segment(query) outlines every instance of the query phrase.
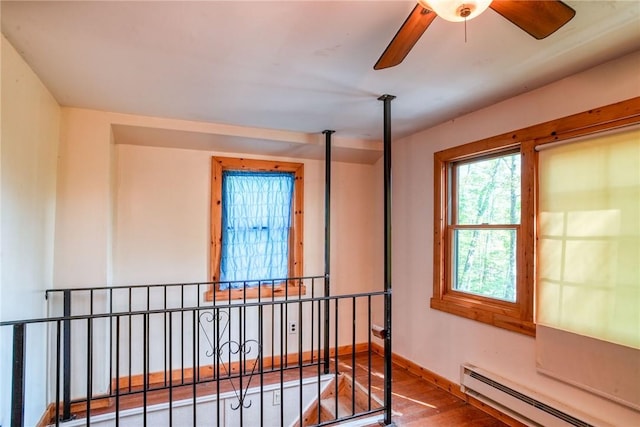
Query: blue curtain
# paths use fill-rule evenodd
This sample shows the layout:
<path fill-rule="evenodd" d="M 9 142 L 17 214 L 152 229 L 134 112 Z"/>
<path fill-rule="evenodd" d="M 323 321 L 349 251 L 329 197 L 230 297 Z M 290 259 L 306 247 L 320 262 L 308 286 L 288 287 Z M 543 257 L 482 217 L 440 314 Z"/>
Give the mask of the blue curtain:
<path fill-rule="evenodd" d="M 294 177 L 293 173 L 263 172 L 224 171 L 222 186 L 222 245 L 220 281 L 247 281 L 247 286 L 256 286 L 260 283 L 269 279 L 284 278 L 288 277 L 289 241 L 289 233 L 291 224 Z M 220 289 L 242 288 L 245 283 L 221 284 Z"/>

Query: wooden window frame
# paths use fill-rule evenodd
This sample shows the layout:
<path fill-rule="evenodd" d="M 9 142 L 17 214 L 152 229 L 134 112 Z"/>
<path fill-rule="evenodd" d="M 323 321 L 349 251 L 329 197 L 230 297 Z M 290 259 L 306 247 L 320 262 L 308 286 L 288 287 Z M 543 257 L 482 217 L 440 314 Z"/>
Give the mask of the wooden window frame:
<path fill-rule="evenodd" d="M 640 122 L 640 96 L 631 99 L 485 139 L 473 142 L 434 153 L 434 261 L 433 296 L 430 301 L 431 308 L 535 337 L 534 301 L 535 297 L 535 253 L 537 213 L 536 206 L 537 159 L 536 146 L 592 134 Z M 452 184 L 449 169 L 453 163 L 501 153 L 519 149 L 521 156 L 521 218 L 516 259 L 516 303 L 456 291 L 451 289 L 451 267 L 448 220 L 451 207 L 449 189 Z"/>
<path fill-rule="evenodd" d="M 205 301 L 226 301 L 240 299 L 252 299 L 277 296 L 298 296 L 306 294 L 306 289 L 301 279 L 303 271 L 303 225 L 304 163 L 299 163 L 213 156 L 211 166 L 211 214 L 210 279 L 213 283 L 205 293 Z M 292 225 L 289 240 L 289 279 L 284 283 L 267 284 L 239 289 L 219 290 L 220 272 L 222 240 L 222 182 L 224 170 L 267 172 L 286 172 L 294 174 L 294 186 L 292 206 Z"/>
<path fill-rule="evenodd" d="M 431 300 L 431 307 L 469 318 L 509 329 L 515 329 L 530 334 L 536 330 L 533 321 L 533 296 L 521 278 L 528 277 L 527 270 L 533 261 L 531 252 L 523 249 L 531 244 L 531 235 L 525 232 L 530 225 L 529 220 L 533 201 L 527 197 L 525 189 L 530 183 L 524 176 L 524 156 L 518 144 L 501 145 L 489 150 L 483 149 L 484 145 L 482 141 L 435 153 L 435 222 L 434 296 Z M 516 260 L 516 301 L 512 302 L 464 292 L 453 289 L 453 276 L 451 243 L 453 230 L 461 227 L 448 219 L 454 216 L 454 202 L 450 200 L 455 191 L 450 190 L 455 182 L 450 172 L 456 163 L 478 160 L 493 156 L 498 156 L 520 151 L 522 172 L 521 179 L 521 222 L 510 227 L 516 230 L 517 239 Z M 489 224 L 486 228 L 496 228 Z M 500 224 L 501 229 L 506 227 Z"/>

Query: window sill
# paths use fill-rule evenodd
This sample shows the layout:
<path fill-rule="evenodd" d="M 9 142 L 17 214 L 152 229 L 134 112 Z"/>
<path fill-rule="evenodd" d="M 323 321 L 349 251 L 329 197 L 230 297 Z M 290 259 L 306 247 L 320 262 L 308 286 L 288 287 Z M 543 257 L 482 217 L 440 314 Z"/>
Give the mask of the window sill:
<path fill-rule="evenodd" d="M 496 302 L 490 305 L 485 302 L 480 302 L 474 299 L 447 295 L 443 299 L 431 298 L 430 304 L 431 308 L 491 325 L 511 331 L 516 332 L 535 337 L 536 330 L 533 322 L 519 318 L 519 314 L 516 308 L 510 308 L 511 304 L 507 303 Z"/>
<path fill-rule="evenodd" d="M 222 302 L 234 300 L 238 300 L 259 299 L 283 297 L 300 297 L 306 295 L 306 285 L 286 285 L 279 285 L 274 286 L 268 285 L 263 285 L 259 287 L 253 287 L 245 289 L 218 290 L 210 289 L 204 293 L 204 300 L 207 302 Z"/>

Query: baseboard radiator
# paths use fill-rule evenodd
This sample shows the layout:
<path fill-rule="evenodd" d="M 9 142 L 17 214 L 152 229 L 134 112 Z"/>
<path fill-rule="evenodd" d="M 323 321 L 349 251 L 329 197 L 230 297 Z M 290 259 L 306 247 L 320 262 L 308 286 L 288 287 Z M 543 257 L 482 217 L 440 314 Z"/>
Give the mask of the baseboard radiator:
<path fill-rule="evenodd" d="M 462 364 L 461 369 L 461 391 L 529 426 L 559 427 L 570 426 L 585 427 L 606 426 L 610 425 L 582 414 L 577 414 L 575 410 L 565 407 L 561 404 L 553 401 L 523 387 L 482 369 L 469 364 Z"/>

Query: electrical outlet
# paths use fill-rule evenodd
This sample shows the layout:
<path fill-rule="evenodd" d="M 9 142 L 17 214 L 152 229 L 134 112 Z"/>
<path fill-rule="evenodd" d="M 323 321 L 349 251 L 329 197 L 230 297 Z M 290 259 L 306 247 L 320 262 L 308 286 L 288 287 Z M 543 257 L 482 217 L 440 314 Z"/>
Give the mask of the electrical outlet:
<path fill-rule="evenodd" d="M 288 322 L 288 328 L 289 334 L 295 334 L 298 332 L 297 325 L 297 321 L 292 320 Z"/>
<path fill-rule="evenodd" d="M 273 395 L 273 406 L 277 406 L 281 404 L 281 391 L 279 390 L 274 390 Z"/>

